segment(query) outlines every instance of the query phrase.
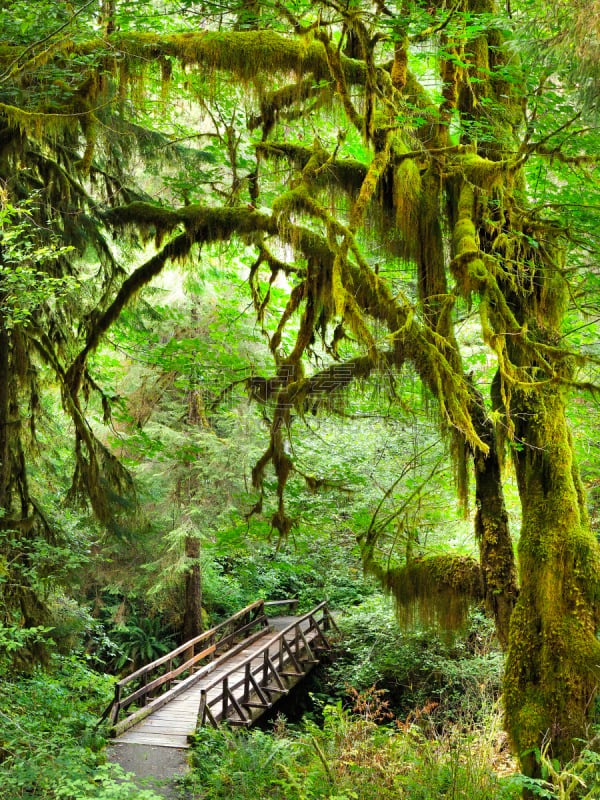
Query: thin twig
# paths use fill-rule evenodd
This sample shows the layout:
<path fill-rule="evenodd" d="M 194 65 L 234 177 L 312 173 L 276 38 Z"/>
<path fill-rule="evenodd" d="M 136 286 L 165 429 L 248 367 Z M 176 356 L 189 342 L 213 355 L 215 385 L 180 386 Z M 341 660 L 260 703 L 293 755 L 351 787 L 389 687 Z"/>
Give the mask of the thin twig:
<path fill-rule="evenodd" d="M 74 20 L 77 17 L 96 1 L 94 0 L 90 0 L 77 11 L 64 23 L 58 28 L 39 41 L 35 42 L 30 45 L 14 59 L 8 67 L 4 74 L 0 75 L 0 82 L 11 75 L 13 69 L 26 54 L 35 48 L 43 44 L 55 36 L 70 25 Z"/>

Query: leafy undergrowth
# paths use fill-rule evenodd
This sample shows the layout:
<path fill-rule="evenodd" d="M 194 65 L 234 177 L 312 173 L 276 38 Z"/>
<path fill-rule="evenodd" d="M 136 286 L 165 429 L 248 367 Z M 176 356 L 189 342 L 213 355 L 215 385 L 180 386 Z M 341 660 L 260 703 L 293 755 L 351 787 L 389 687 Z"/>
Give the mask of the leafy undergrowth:
<path fill-rule="evenodd" d="M 427 701 L 404 714 L 391 704 L 391 692 L 372 686 L 362 690 L 345 686 L 346 706 L 339 700 L 321 703 L 320 712 L 306 715 L 301 726 L 292 726 L 278 717 L 272 731 L 235 732 L 225 729 L 199 731 L 191 755 L 192 768 L 182 788 L 189 800 L 438 800 L 517 800 L 525 788 L 531 797 L 552 800 L 596 800 L 600 795 L 600 743 L 596 737 L 573 763 L 561 767 L 552 759 L 548 745 L 538 755 L 541 777 L 534 780 L 518 774 L 501 727 L 501 713 L 495 696 L 496 674 L 493 660 L 491 674 L 479 673 L 479 698 L 467 691 L 473 671 L 468 666 L 449 668 L 445 679 L 462 685 L 464 704 L 459 716 L 455 690 L 449 693 L 439 675 L 431 685 L 418 683 L 419 670 L 413 668 L 414 692 L 435 689 Z M 54 655 L 49 670 L 38 669 L 31 675 L 12 678 L 7 670 L 0 670 L 0 800 L 160 800 L 151 790 L 138 788 L 118 766 L 105 762 L 104 740 L 95 727 L 111 698 L 115 678 L 100 675 L 77 658 Z M 430 658 L 440 667 L 439 658 L 450 659 L 450 653 L 424 655 L 425 649 L 415 647 L 412 661 L 418 665 Z M 387 648 L 376 645 L 374 650 L 384 661 L 374 661 L 377 668 L 388 662 Z M 481 667 L 481 642 L 470 654 Z M 467 634 L 473 647 L 473 631 Z M 485 683 L 489 677 L 493 691 Z"/>
<path fill-rule="evenodd" d="M 449 637 L 432 630 L 400 630 L 391 605 L 374 596 L 337 619 L 342 632 L 335 659 L 324 674 L 312 710 L 305 714 L 301 726 L 290 725 L 279 717 L 272 733 L 203 730 L 198 734 L 192 755 L 193 769 L 186 782 L 190 799 L 206 800 L 356 800 L 517 800 L 525 790 L 529 797 L 551 800 L 596 800 L 600 795 L 600 757 L 593 752 L 594 743 L 570 764 L 561 767 L 550 759 L 548 747 L 537 754 L 541 778 L 531 779 L 520 774 L 502 727 L 501 690 L 503 661 L 489 621 L 476 612 L 463 632 Z"/>
<path fill-rule="evenodd" d="M 324 725 L 320 727 L 309 721 L 301 730 L 289 728 L 283 718 L 277 718 L 272 734 L 256 729 L 250 732 L 204 729 L 197 736 L 192 752 L 192 770 L 184 781 L 188 800 L 255 800 L 262 797 L 271 800 L 521 800 L 523 793 L 532 800 L 597 800 L 600 795 L 600 754 L 589 748 L 599 744 L 596 738 L 570 763 L 562 767 L 552 760 L 547 746 L 537 753 L 541 778 L 531 779 L 517 772 L 515 762 L 508 752 L 498 707 L 489 710 L 470 726 L 447 724 L 441 733 L 426 708 L 414 712 L 410 722 L 391 719 L 378 689 L 356 695 L 353 711 L 343 709 L 341 703 L 323 708 Z"/>
<path fill-rule="evenodd" d="M 404 630 L 399 626 L 393 605 L 381 596 L 374 596 L 341 616 L 337 621 L 342 633 L 333 662 L 328 668 L 326 679 L 334 695 L 345 695 L 348 685 L 362 692 L 374 685 L 386 691 L 386 699 L 396 717 L 404 719 L 414 714 L 416 709 L 428 708 L 430 718 L 440 730 L 450 723 L 470 724 L 478 721 L 480 713 L 498 701 L 501 692 L 503 659 L 494 634 L 493 623 L 479 612 L 472 613 L 463 632 L 448 634 L 429 629 Z"/>
<path fill-rule="evenodd" d="M 363 714 L 343 709 L 341 703 L 323 708 L 324 724 L 321 728 L 310 722 L 299 732 L 288 729 L 284 721 L 279 718 L 272 735 L 256 729 L 246 735 L 227 731 L 204 730 L 198 735 L 193 754 L 193 771 L 188 779 L 188 789 L 195 800 L 254 800 L 258 797 L 267 797 L 271 800 L 452 800 L 459 798 L 474 800 L 517 800 L 522 787 L 516 776 L 500 777 L 494 769 L 498 737 L 499 715 L 495 712 L 487 715 L 485 722 L 466 730 L 456 727 L 439 735 L 426 724 L 426 711 L 416 721 L 406 724 L 392 719 L 378 725 L 376 716 L 386 711 L 375 695 L 375 705 L 363 696 L 357 696 L 356 709 L 362 709 Z"/>
<path fill-rule="evenodd" d="M 37 669 L 31 676 L 15 678 L 0 674 L 0 799 L 5 800 L 89 800 L 159 800 L 150 790 L 139 790 L 118 766 L 106 763 L 102 751 L 105 741 L 94 727 L 112 696 L 114 679 L 94 672 L 75 658 L 53 656 L 50 670 Z"/>

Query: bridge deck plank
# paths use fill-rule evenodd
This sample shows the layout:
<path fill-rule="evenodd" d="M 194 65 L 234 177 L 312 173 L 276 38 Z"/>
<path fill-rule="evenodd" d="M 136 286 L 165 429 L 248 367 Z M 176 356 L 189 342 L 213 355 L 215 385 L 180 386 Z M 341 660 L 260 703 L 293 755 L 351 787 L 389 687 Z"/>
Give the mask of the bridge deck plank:
<path fill-rule="evenodd" d="M 229 659 L 211 673 L 167 704 L 160 708 L 116 738 L 114 743 L 127 743 L 182 748 L 189 748 L 188 735 L 193 734 L 196 729 L 201 694 L 201 690 L 229 672 L 229 686 L 233 686 L 244 679 L 244 665 L 250 656 L 257 653 L 257 659 L 252 661 L 251 668 L 259 667 L 264 658 L 260 653 L 269 640 L 275 635 L 271 630 L 250 644 L 246 649 Z M 220 683 L 207 693 L 208 702 L 219 697 L 223 691 Z M 270 657 L 274 662 L 279 656 L 279 646 L 276 642 L 269 650 Z M 305 635 L 310 642 L 318 636 L 314 630 Z M 236 700 L 241 703 L 243 686 L 236 693 Z M 286 622 L 295 619 L 287 617 Z M 310 627 L 307 620 L 306 628 Z"/>
<path fill-rule="evenodd" d="M 270 631 L 248 647 L 240 656 L 236 656 L 178 697 L 118 737 L 117 742 L 124 742 L 183 748 L 189 748 L 187 736 L 196 730 L 201 689 L 216 678 L 228 672 L 232 666 L 243 662 L 251 653 L 260 651 L 273 636 L 274 632 Z M 232 683 L 243 676 L 243 671 L 236 671 L 230 679 Z M 209 700 L 219 696 L 221 688 L 217 687 L 214 691 L 209 692 Z M 173 725 L 167 730 L 163 730 L 162 722 L 165 726 Z"/>

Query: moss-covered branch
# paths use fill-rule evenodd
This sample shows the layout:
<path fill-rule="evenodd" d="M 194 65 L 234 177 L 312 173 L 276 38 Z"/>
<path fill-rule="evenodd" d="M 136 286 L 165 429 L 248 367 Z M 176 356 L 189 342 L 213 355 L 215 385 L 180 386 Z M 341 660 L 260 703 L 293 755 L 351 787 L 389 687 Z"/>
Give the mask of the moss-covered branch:
<path fill-rule="evenodd" d="M 354 193 L 360 190 L 368 169 L 367 165 L 355 159 L 333 158 L 327 161 L 327 169 L 322 172 L 320 178 L 323 184 L 339 188 L 350 193 Z M 315 152 L 310 147 L 284 142 L 264 142 L 256 146 L 259 153 L 266 158 L 284 159 L 300 170 L 304 169 Z"/>
<path fill-rule="evenodd" d="M 373 560 L 365 561 L 366 569 L 378 579 L 387 590 L 391 592 L 397 604 L 399 614 L 406 623 L 434 624 L 445 630 L 455 629 L 463 623 L 472 605 L 483 600 L 484 594 L 482 575 L 479 564 L 473 559 L 458 555 L 442 555 L 415 559 L 402 567 L 386 570 Z"/>
<path fill-rule="evenodd" d="M 208 31 L 167 34 L 129 32 L 125 33 L 115 33 L 103 39 L 97 39 L 70 49 L 83 53 L 104 55 L 108 60 L 130 59 L 140 59 L 147 63 L 154 63 L 165 57 L 175 57 L 183 66 L 198 65 L 213 70 L 228 71 L 245 81 L 252 81 L 260 74 L 286 73 L 293 72 L 299 75 L 311 74 L 318 80 L 331 78 L 324 45 L 315 39 L 286 37 L 272 30 L 247 30 L 243 31 Z M 366 75 L 365 65 L 361 61 L 340 56 L 340 65 L 346 81 L 350 84 L 364 84 Z"/>
<path fill-rule="evenodd" d="M 185 257 L 192 244 L 222 240 L 234 235 L 250 235 L 257 232 L 270 233 L 291 244 L 304 255 L 332 274 L 336 253 L 328 241 L 304 228 L 288 223 L 280 226 L 274 217 L 246 208 L 210 208 L 191 206 L 174 211 L 143 203 L 135 203 L 106 212 L 106 221 L 112 226 L 140 226 L 148 232 L 153 229 L 160 238 L 180 225 L 187 231 L 137 271 L 124 285 L 116 300 L 90 335 L 85 350 L 86 354 L 95 347 L 100 336 L 114 320 L 128 299 L 148 280 L 160 271 L 168 259 Z M 469 413 L 469 389 L 461 376 L 457 375 L 448 357 L 450 344 L 433 331 L 418 324 L 410 305 L 391 293 L 387 284 L 379 279 L 364 260 L 359 264 L 349 260 L 344 263 L 345 277 L 340 278 L 352 288 L 352 297 L 356 312 L 384 323 L 388 328 L 394 347 L 415 364 L 418 372 L 437 398 L 450 424 L 457 427 L 476 448 L 483 444 L 473 428 Z M 338 227 L 342 235 L 348 233 L 343 225 Z"/>

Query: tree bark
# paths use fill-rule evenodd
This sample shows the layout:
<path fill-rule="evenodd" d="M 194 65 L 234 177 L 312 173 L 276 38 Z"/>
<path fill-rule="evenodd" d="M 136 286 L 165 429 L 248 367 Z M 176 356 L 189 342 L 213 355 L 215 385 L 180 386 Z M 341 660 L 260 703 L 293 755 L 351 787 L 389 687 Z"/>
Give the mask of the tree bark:
<path fill-rule="evenodd" d="M 545 739 L 551 742 L 550 755 L 564 761 L 573 757 L 578 740 L 585 740 L 589 733 L 589 717 L 600 674 L 600 645 L 596 637 L 598 619 L 600 554 L 597 541 L 589 528 L 577 466 L 574 461 L 570 434 L 566 423 L 564 393 L 550 383 L 543 387 L 520 397 L 516 439 L 522 443 L 514 453 L 523 517 L 519 551 L 521 591 L 511 622 L 504 688 L 507 725 L 516 753 L 520 756 L 525 774 L 540 774 L 534 751 Z"/>
<path fill-rule="evenodd" d="M 474 454 L 476 514 L 474 525 L 475 534 L 478 540 L 486 609 L 495 622 L 498 639 L 503 649 L 508 646 L 510 621 L 518 595 L 516 563 L 504 497 L 499 456 L 494 427 L 486 414 L 483 398 L 477 390 L 472 389 L 476 398 L 471 411 L 476 429 L 481 439 L 490 448 L 486 457 L 479 451 Z"/>
<path fill-rule="evenodd" d="M 186 561 L 190 562 L 185 574 L 185 595 L 183 629 L 183 641 L 188 641 L 202 633 L 203 628 L 202 621 L 202 581 L 200 561 L 200 540 L 195 536 L 187 536 L 185 542 L 185 553 Z"/>
<path fill-rule="evenodd" d="M 0 322 L 0 509 L 8 512 L 10 474 L 9 427 L 9 337 L 6 328 Z"/>
<path fill-rule="evenodd" d="M 99 18 L 99 26 L 101 30 L 105 35 L 109 35 L 115 31 L 116 0 L 102 0 Z"/>

